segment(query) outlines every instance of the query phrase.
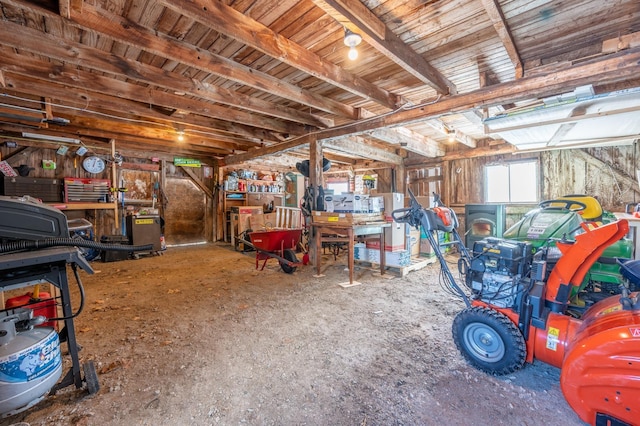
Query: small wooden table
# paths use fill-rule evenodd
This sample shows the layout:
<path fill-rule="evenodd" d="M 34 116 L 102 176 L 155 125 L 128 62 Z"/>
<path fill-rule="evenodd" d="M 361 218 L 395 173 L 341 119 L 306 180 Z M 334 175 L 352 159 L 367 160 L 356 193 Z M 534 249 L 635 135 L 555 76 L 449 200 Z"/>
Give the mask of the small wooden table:
<path fill-rule="evenodd" d="M 354 242 L 356 237 L 362 241 L 372 240 L 375 239 L 379 241 L 381 253 L 380 260 L 380 270 L 381 274 L 385 274 L 385 259 L 384 252 L 385 242 L 384 229 L 390 227 L 391 223 L 382 222 L 374 223 L 351 225 L 345 224 L 311 223 L 316 232 L 316 263 L 317 275 L 320 275 L 321 269 L 321 251 L 323 242 L 329 242 L 348 243 L 348 257 L 349 279 L 350 284 L 353 284 L 354 256 L 354 250 L 355 246 Z M 322 234 L 333 234 L 325 236 Z"/>

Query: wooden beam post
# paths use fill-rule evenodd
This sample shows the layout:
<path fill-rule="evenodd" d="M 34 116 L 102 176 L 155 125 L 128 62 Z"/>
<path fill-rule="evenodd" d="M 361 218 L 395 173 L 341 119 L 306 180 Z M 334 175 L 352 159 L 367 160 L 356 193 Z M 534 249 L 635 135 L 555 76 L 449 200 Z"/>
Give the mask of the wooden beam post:
<path fill-rule="evenodd" d="M 322 145 L 322 141 L 318 141 L 315 137 L 310 142 L 309 180 L 309 185 L 312 189 L 313 200 L 311 204 L 312 206 L 312 210 L 316 210 L 317 206 L 317 199 L 319 192 L 319 188 L 322 187 L 323 179 L 323 175 L 322 164 L 323 160 Z M 312 264 L 316 263 L 317 256 L 321 256 L 321 253 L 318 253 L 316 249 L 316 242 L 319 237 L 312 228 L 309 237 L 309 256 Z"/>
<path fill-rule="evenodd" d="M 120 231 L 119 216 L 120 212 L 118 210 L 118 200 L 117 195 L 120 194 L 120 196 L 124 197 L 124 193 L 118 193 L 117 188 L 119 188 L 119 183 L 117 179 L 117 166 L 115 161 L 111 161 L 111 171 L 112 187 L 116 188 L 116 192 L 113 193 L 113 203 L 115 204 L 114 213 L 114 228 L 113 233 Z M 115 158 L 116 149 L 115 144 L 115 139 L 110 139 L 111 157 Z M 122 212 L 123 216 L 124 219 L 124 212 Z"/>
<path fill-rule="evenodd" d="M 398 165 L 394 168 L 395 172 L 395 184 L 396 192 L 406 194 L 407 180 L 406 169 L 404 165 Z"/>

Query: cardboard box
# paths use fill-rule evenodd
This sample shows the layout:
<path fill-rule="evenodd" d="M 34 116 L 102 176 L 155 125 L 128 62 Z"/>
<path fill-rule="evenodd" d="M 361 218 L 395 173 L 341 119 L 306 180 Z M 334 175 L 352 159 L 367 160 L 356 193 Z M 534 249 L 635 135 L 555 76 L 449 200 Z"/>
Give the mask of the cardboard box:
<path fill-rule="evenodd" d="M 247 206 L 237 207 L 235 206 L 230 209 L 232 213 L 241 214 L 262 214 L 263 210 L 263 206 Z"/>
<path fill-rule="evenodd" d="M 400 250 L 402 251 L 393 252 L 385 251 L 385 266 L 395 267 L 399 267 L 408 266 L 410 263 L 410 253 L 406 250 Z M 380 251 L 376 249 L 368 249 L 368 261 L 376 264 L 380 264 Z"/>
<path fill-rule="evenodd" d="M 356 243 L 354 246 L 354 259 L 357 260 L 368 261 L 368 249 L 367 249 L 365 244 L 363 243 Z"/>
<path fill-rule="evenodd" d="M 353 208 L 354 212 L 368 213 L 369 211 L 369 196 L 364 194 L 354 194 L 353 203 Z"/>
<path fill-rule="evenodd" d="M 420 230 L 407 224 L 406 223 L 406 228 L 407 232 L 406 237 L 406 248 L 410 253 L 411 257 L 415 257 L 419 256 L 420 252 L 420 245 L 421 241 L 420 234 L 421 234 Z"/>
<path fill-rule="evenodd" d="M 325 194 L 324 197 L 324 203 L 325 211 L 330 212 L 334 212 L 334 195 L 332 194 Z"/>
<path fill-rule="evenodd" d="M 393 221 L 391 214 L 395 210 L 404 208 L 404 194 L 400 193 L 384 193 L 376 195 L 383 197 L 384 214 L 385 220 L 391 224 L 391 227 L 385 229 L 385 250 L 390 251 L 399 251 L 405 249 L 405 225 Z"/>
<path fill-rule="evenodd" d="M 383 194 L 376 194 L 383 197 L 383 206 L 385 217 L 387 221 L 392 221 L 392 217 L 391 215 L 393 211 L 404 208 L 404 194 L 400 193 L 381 193 Z"/>
<path fill-rule="evenodd" d="M 387 239 L 385 234 L 385 250 L 389 252 L 396 252 L 406 250 L 403 237 L 403 244 L 398 244 L 392 245 Z M 380 244 L 378 240 L 366 241 L 366 247 L 370 249 L 376 250 L 380 250 Z"/>
<path fill-rule="evenodd" d="M 249 229 L 254 229 L 253 226 L 263 226 L 264 222 L 263 213 L 263 206 L 247 206 L 245 207 L 238 207 L 234 209 L 232 207 L 231 220 L 231 243 L 235 248 L 236 244 L 236 237 Z M 252 222 L 252 216 L 253 218 L 253 225 Z M 235 209 L 238 212 L 234 212 Z"/>
<path fill-rule="evenodd" d="M 382 196 L 369 196 L 369 211 L 374 213 L 378 213 L 383 212 L 384 208 L 384 200 Z"/>
<path fill-rule="evenodd" d="M 380 221 L 384 221 L 384 218 L 381 213 L 353 213 L 314 211 L 312 211 L 312 223 L 319 223 L 339 225 L 352 225 L 361 224 Z"/>
<path fill-rule="evenodd" d="M 341 193 L 343 194 L 333 195 L 333 212 L 343 212 L 354 213 L 354 202 L 355 194 L 351 193 Z"/>

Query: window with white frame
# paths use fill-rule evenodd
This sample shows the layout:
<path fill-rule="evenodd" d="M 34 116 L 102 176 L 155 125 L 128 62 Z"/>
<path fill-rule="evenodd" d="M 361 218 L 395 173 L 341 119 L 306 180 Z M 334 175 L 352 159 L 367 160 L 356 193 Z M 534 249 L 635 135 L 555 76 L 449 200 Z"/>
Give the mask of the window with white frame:
<path fill-rule="evenodd" d="M 484 172 L 485 178 L 485 198 L 486 202 L 531 203 L 538 202 L 538 163 L 535 159 L 528 161 L 521 161 L 495 165 L 487 165 Z"/>

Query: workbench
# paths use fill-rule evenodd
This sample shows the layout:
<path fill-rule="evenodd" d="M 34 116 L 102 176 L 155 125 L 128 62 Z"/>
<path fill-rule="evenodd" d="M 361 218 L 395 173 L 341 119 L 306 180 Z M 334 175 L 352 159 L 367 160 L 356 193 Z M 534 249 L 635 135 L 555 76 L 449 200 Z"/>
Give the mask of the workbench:
<path fill-rule="evenodd" d="M 348 257 L 349 283 L 353 285 L 354 257 L 354 250 L 356 237 L 359 241 L 378 240 L 381 248 L 380 265 L 380 270 L 381 274 L 385 274 L 385 258 L 384 253 L 385 241 L 384 230 L 392 225 L 386 222 L 374 222 L 376 223 L 358 224 L 351 224 L 312 223 L 312 227 L 315 231 L 316 239 L 316 263 L 317 275 L 320 276 L 321 272 L 321 257 L 322 243 L 326 242 L 335 243 L 348 243 Z"/>

